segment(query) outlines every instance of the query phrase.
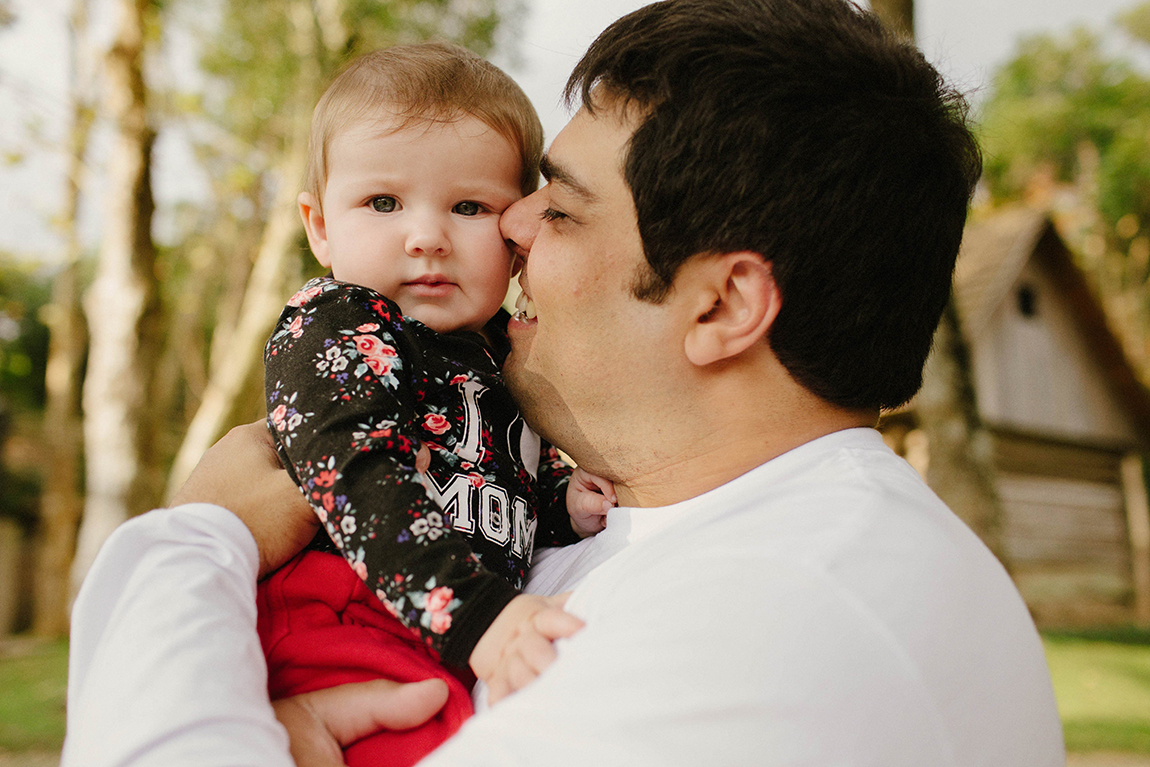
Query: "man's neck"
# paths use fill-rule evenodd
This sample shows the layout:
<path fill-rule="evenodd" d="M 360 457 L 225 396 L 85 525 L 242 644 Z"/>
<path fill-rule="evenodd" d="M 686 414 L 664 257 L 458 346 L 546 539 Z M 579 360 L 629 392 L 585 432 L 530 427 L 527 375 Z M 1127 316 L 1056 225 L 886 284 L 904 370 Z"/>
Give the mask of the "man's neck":
<path fill-rule="evenodd" d="M 679 442 L 681 449 L 671 454 L 649 453 L 655 458 L 646 465 L 632 463 L 631 471 L 616 480 L 615 488 L 620 506 L 651 507 L 668 505 L 695 497 L 718 487 L 790 450 L 831 433 L 855 427 L 873 427 L 877 421 L 877 412 L 846 410 L 832 406 L 812 396 L 802 397 L 789 408 L 764 409 L 757 413 L 742 411 L 729 414 L 724 421 L 712 423 Z"/>

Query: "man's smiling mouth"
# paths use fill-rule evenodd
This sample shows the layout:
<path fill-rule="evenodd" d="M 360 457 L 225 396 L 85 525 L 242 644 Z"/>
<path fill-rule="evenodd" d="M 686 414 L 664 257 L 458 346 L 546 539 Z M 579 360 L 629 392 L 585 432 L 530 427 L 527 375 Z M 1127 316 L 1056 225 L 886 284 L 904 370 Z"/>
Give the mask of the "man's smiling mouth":
<path fill-rule="evenodd" d="M 525 322 L 535 319 L 536 315 L 536 310 L 533 300 L 524 292 L 519 295 L 515 305 L 516 311 L 513 317 L 516 321 Z"/>

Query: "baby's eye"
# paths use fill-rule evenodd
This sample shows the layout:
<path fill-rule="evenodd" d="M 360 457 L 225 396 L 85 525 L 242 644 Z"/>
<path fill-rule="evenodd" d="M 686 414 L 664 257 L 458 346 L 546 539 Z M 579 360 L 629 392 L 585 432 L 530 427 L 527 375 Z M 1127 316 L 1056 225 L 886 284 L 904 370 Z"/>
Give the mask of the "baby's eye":
<path fill-rule="evenodd" d="M 388 196 L 379 196 L 373 198 L 369 201 L 369 205 L 374 211 L 382 213 L 389 213 L 394 211 L 397 206 L 397 202 L 394 197 Z"/>
<path fill-rule="evenodd" d="M 471 201 L 464 201 L 456 204 L 452 209 L 454 213 L 465 216 L 477 216 L 482 210 L 482 206 L 478 203 Z"/>

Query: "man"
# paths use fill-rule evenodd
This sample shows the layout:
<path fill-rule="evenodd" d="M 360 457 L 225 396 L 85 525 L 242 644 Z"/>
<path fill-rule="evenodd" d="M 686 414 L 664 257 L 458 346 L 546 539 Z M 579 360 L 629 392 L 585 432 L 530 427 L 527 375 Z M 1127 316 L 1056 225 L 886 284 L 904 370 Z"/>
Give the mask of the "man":
<path fill-rule="evenodd" d="M 708 764 L 1055 765 L 1063 762 L 1061 733 L 1040 643 L 1024 606 L 998 562 L 871 430 L 881 410 L 913 396 L 944 303 L 980 157 L 964 123 L 964 105 L 914 49 L 887 36 L 874 18 L 839 0 L 672 0 L 639 10 L 605 30 L 576 67 L 569 89 L 583 105 L 547 153 L 545 188 L 506 211 L 502 230 L 526 259 L 522 310 L 508 327 L 513 349 L 504 374 L 533 426 L 589 470 L 613 480 L 619 500 L 603 534 L 538 558 L 528 590 L 542 595 L 575 589 L 565 607 L 586 626 L 557 644 L 558 658 L 536 680 L 538 637 L 524 637 L 522 656 L 508 662 L 515 694 L 477 716 L 426 762 L 433 764 Z M 208 456 L 181 498 L 218 503 L 238 513 L 252 534 L 219 507 L 190 507 L 127 530 L 153 546 L 171 525 L 195 525 L 198 542 L 220 562 L 191 568 L 205 578 L 225 578 L 237 596 L 217 619 L 244 645 L 243 589 L 255 578 L 255 551 L 272 564 L 308 537 L 308 524 L 271 523 L 249 478 L 267 473 L 236 435 Z M 234 684 L 242 662 L 224 647 L 190 651 L 212 683 Z M 271 740 L 268 707 L 261 701 L 237 704 L 258 678 L 216 697 Z M 111 606 L 78 624 L 99 626 L 123 604 L 157 598 L 155 589 L 93 586 Z M 79 644 L 112 655 L 124 642 L 107 630 Z M 82 713 L 107 687 L 81 682 L 75 697 Z M 208 611 L 189 598 L 164 608 L 194 618 Z M 303 701 L 303 727 L 288 723 L 300 743 L 316 702 Z M 434 690 L 398 690 L 433 708 Z M 356 729 L 334 715 L 338 736 Z M 542 621 L 540 636 L 565 635 Z"/>

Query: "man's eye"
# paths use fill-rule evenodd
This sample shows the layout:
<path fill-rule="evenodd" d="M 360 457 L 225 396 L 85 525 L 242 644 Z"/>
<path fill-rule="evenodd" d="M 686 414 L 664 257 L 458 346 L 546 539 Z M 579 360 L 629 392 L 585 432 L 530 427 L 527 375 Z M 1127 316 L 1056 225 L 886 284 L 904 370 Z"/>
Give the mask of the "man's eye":
<path fill-rule="evenodd" d="M 369 202 L 369 206 L 376 212 L 387 213 L 393 212 L 397 207 L 397 202 L 394 197 L 388 196 L 380 196 L 372 198 Z"/>
<path fill-rule="evenodd" d="M 540 213 L 542 220 L 551 222 L 567 218 L 569 217 L 565 214 L 552 208 L 548 207 Z"/>
<path fill-rule="evenodd" d="M 464 201 L 455 205 L 452 209 L 454 213 L 465 216 L 477 216 L 482 210 L 482 206 L 478 203 L 471 201 Z"/>

